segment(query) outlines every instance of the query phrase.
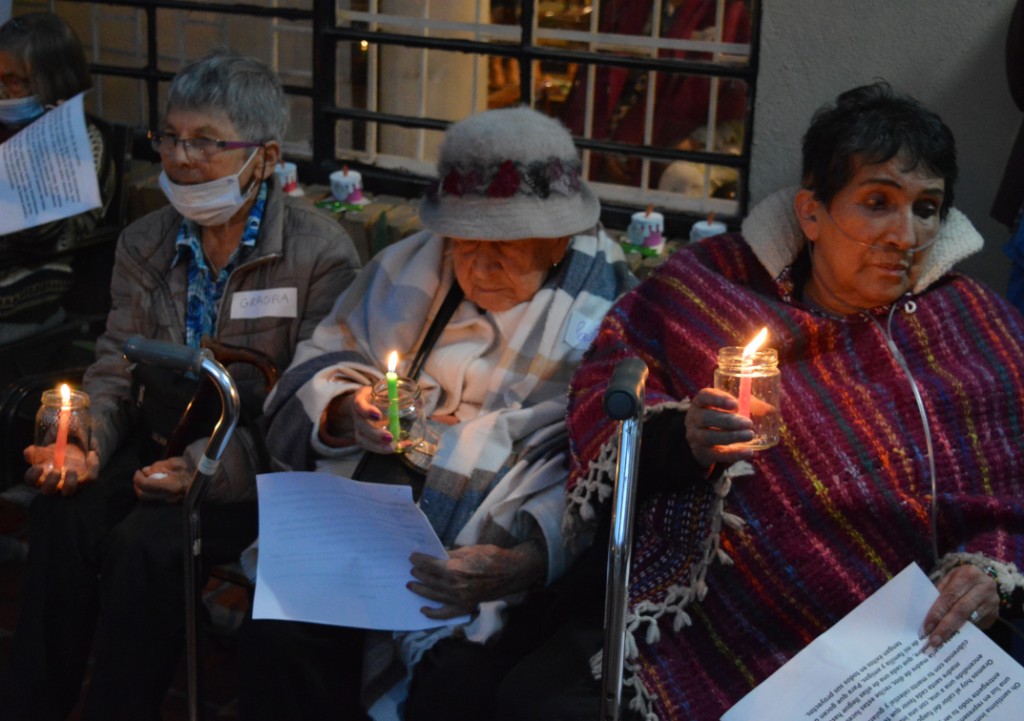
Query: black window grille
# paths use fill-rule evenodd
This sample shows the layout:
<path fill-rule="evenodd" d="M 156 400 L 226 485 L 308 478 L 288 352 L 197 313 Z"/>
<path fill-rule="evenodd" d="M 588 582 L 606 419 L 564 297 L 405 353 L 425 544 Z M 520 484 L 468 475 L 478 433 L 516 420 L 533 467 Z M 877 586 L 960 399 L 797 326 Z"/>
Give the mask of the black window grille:
<path fill-rule="evenodd" d="M 714 84 L 704 112 L 712 105 L 722 84 L 740 87 L 732 99 L 732 117 L 737 128 L 732 148 L 718 148 L 718 125 L 704 127 L 705 141 L 680 143 L 668 133 L 668 141 L 660 142 L 648 125 L 672 126 L 671 103 L 665 108 L 646 98 L 646 122 L 642 141 L 595 136 L 593 94 L 588 96 L 584 121 L 587 133 L 567 122 L 586 157 L 634 169 L 643 167 L 643 182 L 625 180 L 623 197 L 603 197 L 605 223 L 623 228 L 636 208 L 665 198 L 650 188 L 651 178 L 671 168 L 704 172 L 704 201 L 708 201 L 711 167 L 735 175 L 724 215 L 739 218 L 746 214 L 759 46 L 760 0 L 717 0 L 716 42 L 722 43 L 723 7 L 746 13 L 747 40 L 737 55 L 714 52 L 715 46 L 674 40 L 650 26 L 671 18 L 669 10 L 680 7 L 671 0 L 589 0 L 590 12 L 646 13 L 646 27 L 626 40 L 634 50 L 611 47 L 621 35 L 604 35 L 602 43 L 593 42 L 596 23 L 585 29 L 551 31 L 547 18 L 553 5 L 549 0 L 496 0 L 507 9 L 501 29 L 488 40 L 466 38 L 467 32 L 428 32 L 429 24 L 382 18 L 377 0 L 312 0 L 303 7 L 282 7 L 274 0 L 270 6 L 169 0 L 106 0 L 102 4 L 63 0 L 67 3 L 137 8 L 145 17 L 145 62 L 138 66 L 92 64 L 92 71 L 100 76 L 141 80 L 146 87 L 145 116 L 151 128 L 160 123 L 160 86 L 174 77 L 160 66 L 159 11 L 180 11 L 304 22 L 311 25 L 312 82 L 285 85 L 286 94 L 312 102 L 311 154 L 295 158 L 304 177 L 320 182 L 344 163 L 362 171 L 368 190 L 403 195 L 420 193 L 430 179 L 425 172 L 380 165 L 339 151 L 339 128 L 346 128 L 352 148 L 375 140 L 377 128 L 402 128 L 439 134 L 453 120 L 421 114 L 387 112 L 366 102 L 338 103 L 339 60 L 357 59 L 370 48 L 402 48 L 486 58 L 488 63 L 514 62 L 518 67 L 523 100 L 550 112 L 550 98 L 538 96 L 536 80 L 549 68 L 571 68 L 576 74 L 563 93 L 584 92 L 592 82 L 597 93 L 614 78 L 622 79 L 642 105 L 647 81 L 655 76 L 659 95 L 668 86 L 704 82 Z M 704 212 L 693 207 L 666 209 L 668 232 L 678 234 Z M 380 75 L 365 82 L 386 85 L 390 79 Z M 563 6 L 580 5 L 584 0 L 562 0 Z M 610 108 L 608 114 L 628 114 L 629 110 Z M 149 152 L 142 143 L 136 149 L 138 156 Z M 600 180 L 590 164 L 590 180 Z M 636 52 L 645 43 L 654 50 Z M 686 91 L 679 91 L 683 106 Z"/>

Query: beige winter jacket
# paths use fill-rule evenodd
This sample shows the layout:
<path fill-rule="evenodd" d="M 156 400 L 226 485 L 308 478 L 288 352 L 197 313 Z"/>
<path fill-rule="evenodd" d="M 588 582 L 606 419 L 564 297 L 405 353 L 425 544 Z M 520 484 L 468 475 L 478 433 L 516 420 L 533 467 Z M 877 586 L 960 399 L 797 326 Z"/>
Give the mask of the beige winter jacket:
<path fill-rule="evenodd" d="M 273 179 L 255 247 L 230 274 L 218 309 L 215 337 L 222 342 L 267 352 L 281 370 L 288 367 L 297 344 L 311 336 L 315 328 L 356 275 L 361 265 L 351 240 L 336 221 L 305 203 L 284 196 Z M 126 228 L 118 241 L 111 288 L 112 306 L 104 333 L 97 342 L 97 359 L 87 370 L 83 383 L 96 424 L 94 433 L 102 466 L 130 433 L 134 423 L 130 400 L 132 379 L 122 348 L 127 338 L 137 333 L 147 338 L 185 344 L 188 263 L 171 266 L 176 253 L 175 243 L 183 218 L 170 206 L 145 216 Z M 254 498 L 257 458 L 251 435 L 245 429 L 237 429 L 222 459 L 221 467 L 210 486 L 209 500 L 224 502 Z M 231 318 L 232 299 L 235 292 L 296 288 L 297 317 Z M 236 382 L 250 389 L 262 389 L 259 371 L 251 366 L 236 363 L 228 368 Z M 185 456 L 195 466 L 206 444 L 206 438 L 190 445 Z"/>

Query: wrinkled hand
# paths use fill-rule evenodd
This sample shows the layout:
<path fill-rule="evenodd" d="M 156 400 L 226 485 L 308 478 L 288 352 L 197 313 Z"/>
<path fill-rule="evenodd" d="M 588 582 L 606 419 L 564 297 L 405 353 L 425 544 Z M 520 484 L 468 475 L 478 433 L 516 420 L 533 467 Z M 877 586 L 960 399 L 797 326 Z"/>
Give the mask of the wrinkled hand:
<path fill-rule="evenodd" d="M 24 459 L 31 465 L 24 477 L 27 484 L 38 487 L 44 495 L 51 495 L 59 491 L 64 496 L 69 496 L 75 493 L 79 485 L 96 479 L 99 471 L 99 457 L 95 450 L 90 450 L 87 455 L 76 445 L 68 444 L 65 453 L 63 483 L 61 479 L 62 469 L 52 467 L 56 445 L 38 447 L 33 445 L 24 449 Z"/>
<path fill-rule="evenodd" d="M 996 582 L 981 569 L 970 564 L 955 568 L 936 583 L 940 595 L 925 618 L 924 630 L 929 636 L 928 645 L 934 648 L 942 644 L 977 612 L 980 618 L 975 624 L 983 630 L 992 627 L 998 618 L 1000 600 Z"/>
<path fill-rule="evenodd" d="M 387 421 L 383 414 L 372 402 L 372 387 L 364 386 L 354 393 L 336 397 L 325 410 L 321 419 L 320 438 L 325 444 L 335 447 L 342 447 L 354 442 L 366 450 L 381 454 L 389 454 L 394 452 L 393 437 L 387 429 Z"/>
<path fill-rule="evenodd" d="M 174 504 L 182 500 L 194 474 L 194 469 L 181 457 L 175 457 L 164 460 L 160 460 L 135 472 L 133 481 L 137 497 L 142 501 Z"/>
<path fill-rule="evenodd" d="M 703 468 L 709 468 L 716 463 L 731 464 L 741 460 L 750 460 L 753 456 L 753 451 L 745 445 L 754 439 L 751 420 L 737 414 L 739 405 L 737 400 L 723 391 L 705 387 L 694 397 L 686 417 L 686 437 L 695 458 Z M 751 398 L 752 407 L 756 399 Z"/>
<path fill-rule="evenodd" d="M 504 549 L 491 545 L 466 546 L 452 551 L 447 561 L 419 553 L 413 553 L 409 560 L 413 563 L 412 575 L 418 580 L 407 584 L 408 589 L 427 599 L 445 604 L 442 608 L 422 607 L 421 612 L 430 619 L 447 620 L 472 613 L 481 602 L 493 600 L 526 590 L 546 575 L 546 556 L 541 544 L 527 542 L 512 549 Z"/>

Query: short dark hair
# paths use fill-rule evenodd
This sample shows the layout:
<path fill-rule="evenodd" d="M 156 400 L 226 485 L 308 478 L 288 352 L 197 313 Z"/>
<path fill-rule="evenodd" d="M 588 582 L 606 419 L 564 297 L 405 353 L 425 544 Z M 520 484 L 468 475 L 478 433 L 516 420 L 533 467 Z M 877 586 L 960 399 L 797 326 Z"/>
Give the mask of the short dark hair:
<path fill-rule="evenodd" d="M 44 106 L 54 105 L 59 101 L 67 100 L 92 87 L 92 83 L 85 54 L 80 40 L 74 31 L 63 19 L 50 12 L 34 12 L 15 17 L 0 26 L 0 50 L 14 54 L 27 67 L 33 93 Z"/>
<path fill-rule="evenodd" d="M 875 83 L 848 90 L 817 110 L 803 139 L 803 187 L 813 191 L 817 199 L 827 205 L 853 177 L 856 161 L 866 164 L 885 163 L 898 156 L 906 161 L 905 170 L 909 171 L 921 166 L 945 179 L 944 198 L 939 214 L 944 219 L 953 202 L 954 186 L 958 174 L 954 136 L 938 115 L 907 95 L 897 95 L 887 83 L 880 81 Z"/>

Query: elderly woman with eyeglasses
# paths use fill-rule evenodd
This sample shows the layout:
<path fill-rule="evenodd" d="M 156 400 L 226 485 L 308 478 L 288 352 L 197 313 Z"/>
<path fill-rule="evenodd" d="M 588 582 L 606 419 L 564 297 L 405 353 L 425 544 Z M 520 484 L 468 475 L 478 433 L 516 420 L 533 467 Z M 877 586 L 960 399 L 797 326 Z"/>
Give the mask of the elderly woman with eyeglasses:
<path fill-rule="evenodd" d="M 100 120 L 87 116 L 87 129 L 101 197 L 101 207 L 72 217 L 40 225 L 0 237 L 0 345 L 40 332 L 61 323 L 66 316 L 62 301 L 76 279 L 68 253 L 91 234 L 105 214 L 116 191 L 117 179 L 105 124 Z M 48 11 L 19 15 L 0 26 L 0 143 L 4 142 L 57 105 L 91 88 L 92 84 L 84 51 L 77 34 L 60 18 Z"/>
<path fill-rule="evenodd" d="M 30 509 L 30 549 L 19 618 L 6 669 L 0 677 L 0 719 L 63 718 L 76 706 L 98 617 L 100 641 L 82 719 L 156 718 L 182 645 L 184 621 L 180 501 L 208 439 L 192 438 L 181 456 L 162 459 L 160 416 L 169 415 L 172 427 L 192 392 L 178 392 L 188 381 L 133 372 L 123 355 L 124 341 L 133 334 L 199 348 L 202 336 L 263 352 L 281 369 L 288 366 L 298 342 L 307 339 L 360 268 L 354 247 L 335 221 L 308 205 L 284 196 L 273 173 L 288 120 L 287 104 L 278 77 L 258 60 L 218 51 L 182 69 L 168 88 L 165 124 L 152 140 L 164 163 L 160 183 L 172 204 L 131 224 L 120 238 L 112 284 L 113 308 L 82 386 L 91 398 L 94 449 L 86 456 L 72 448 L 64 477 L 51 470 L 52 448 L 29 447 L 27 481 L 43 490 Z M 203 513 L 204 556 L 212 565 L 235 558 L 256 536 L 255 473 L 260 464 L 254 433 L 239 427 L 225 453 Z M 253 366 L 229 365 L 246 407 L 260 411 L 264 384 Z M 266 296 L 273 301 L 256 305 L 245 301 Z"/>
<path fill-rule="evenodd" d="M 994 292 L 951 268 L 982 247 L 982 237 L 952 204 L 957 168 L 954 135 L 937 115 L 882 83 L 849 90 L 818 111 L 803 139 L 803 185 L 771 195 L 751 211 L 741 234 L 712 237 L 681 250 L 611 311 L 570 389 L 568 418 L 574 454 L 565 521 L 572 535 L 593 533 L 606 511 L 614 428 L 600 407 L 610 370 L 622 357 L 639 356 L 650 369 L 628 606 L 636 645 L 627 673 L 631 706 L 650 718 L 713 721 L 902 570 L 915 563 L 931 577 L 941 594 L 917 619 L 926 645 L 939 646 L 968 621 L 984 629 L 1024 611 L 1024 433 L 1024 318 Z M 771 408 L 755 391 L 746 415 L 738 398 L 712 386 L 720 348 L 746 346 L 764 326 L 781 370 L 781 425 L 776 446 L 753 452 L 754 423 Z M 549 708 L 546 689 L 519 688 L 508 718 L 553 718 L 532 709 Z M 535 664 L 551 678 L 570 665 L 552 655 Z M 592 600 L 592 616 L 601 617 L 600 600 Z M 594 691 L 589 705 L 596 714 L 599 701 Z"/>

